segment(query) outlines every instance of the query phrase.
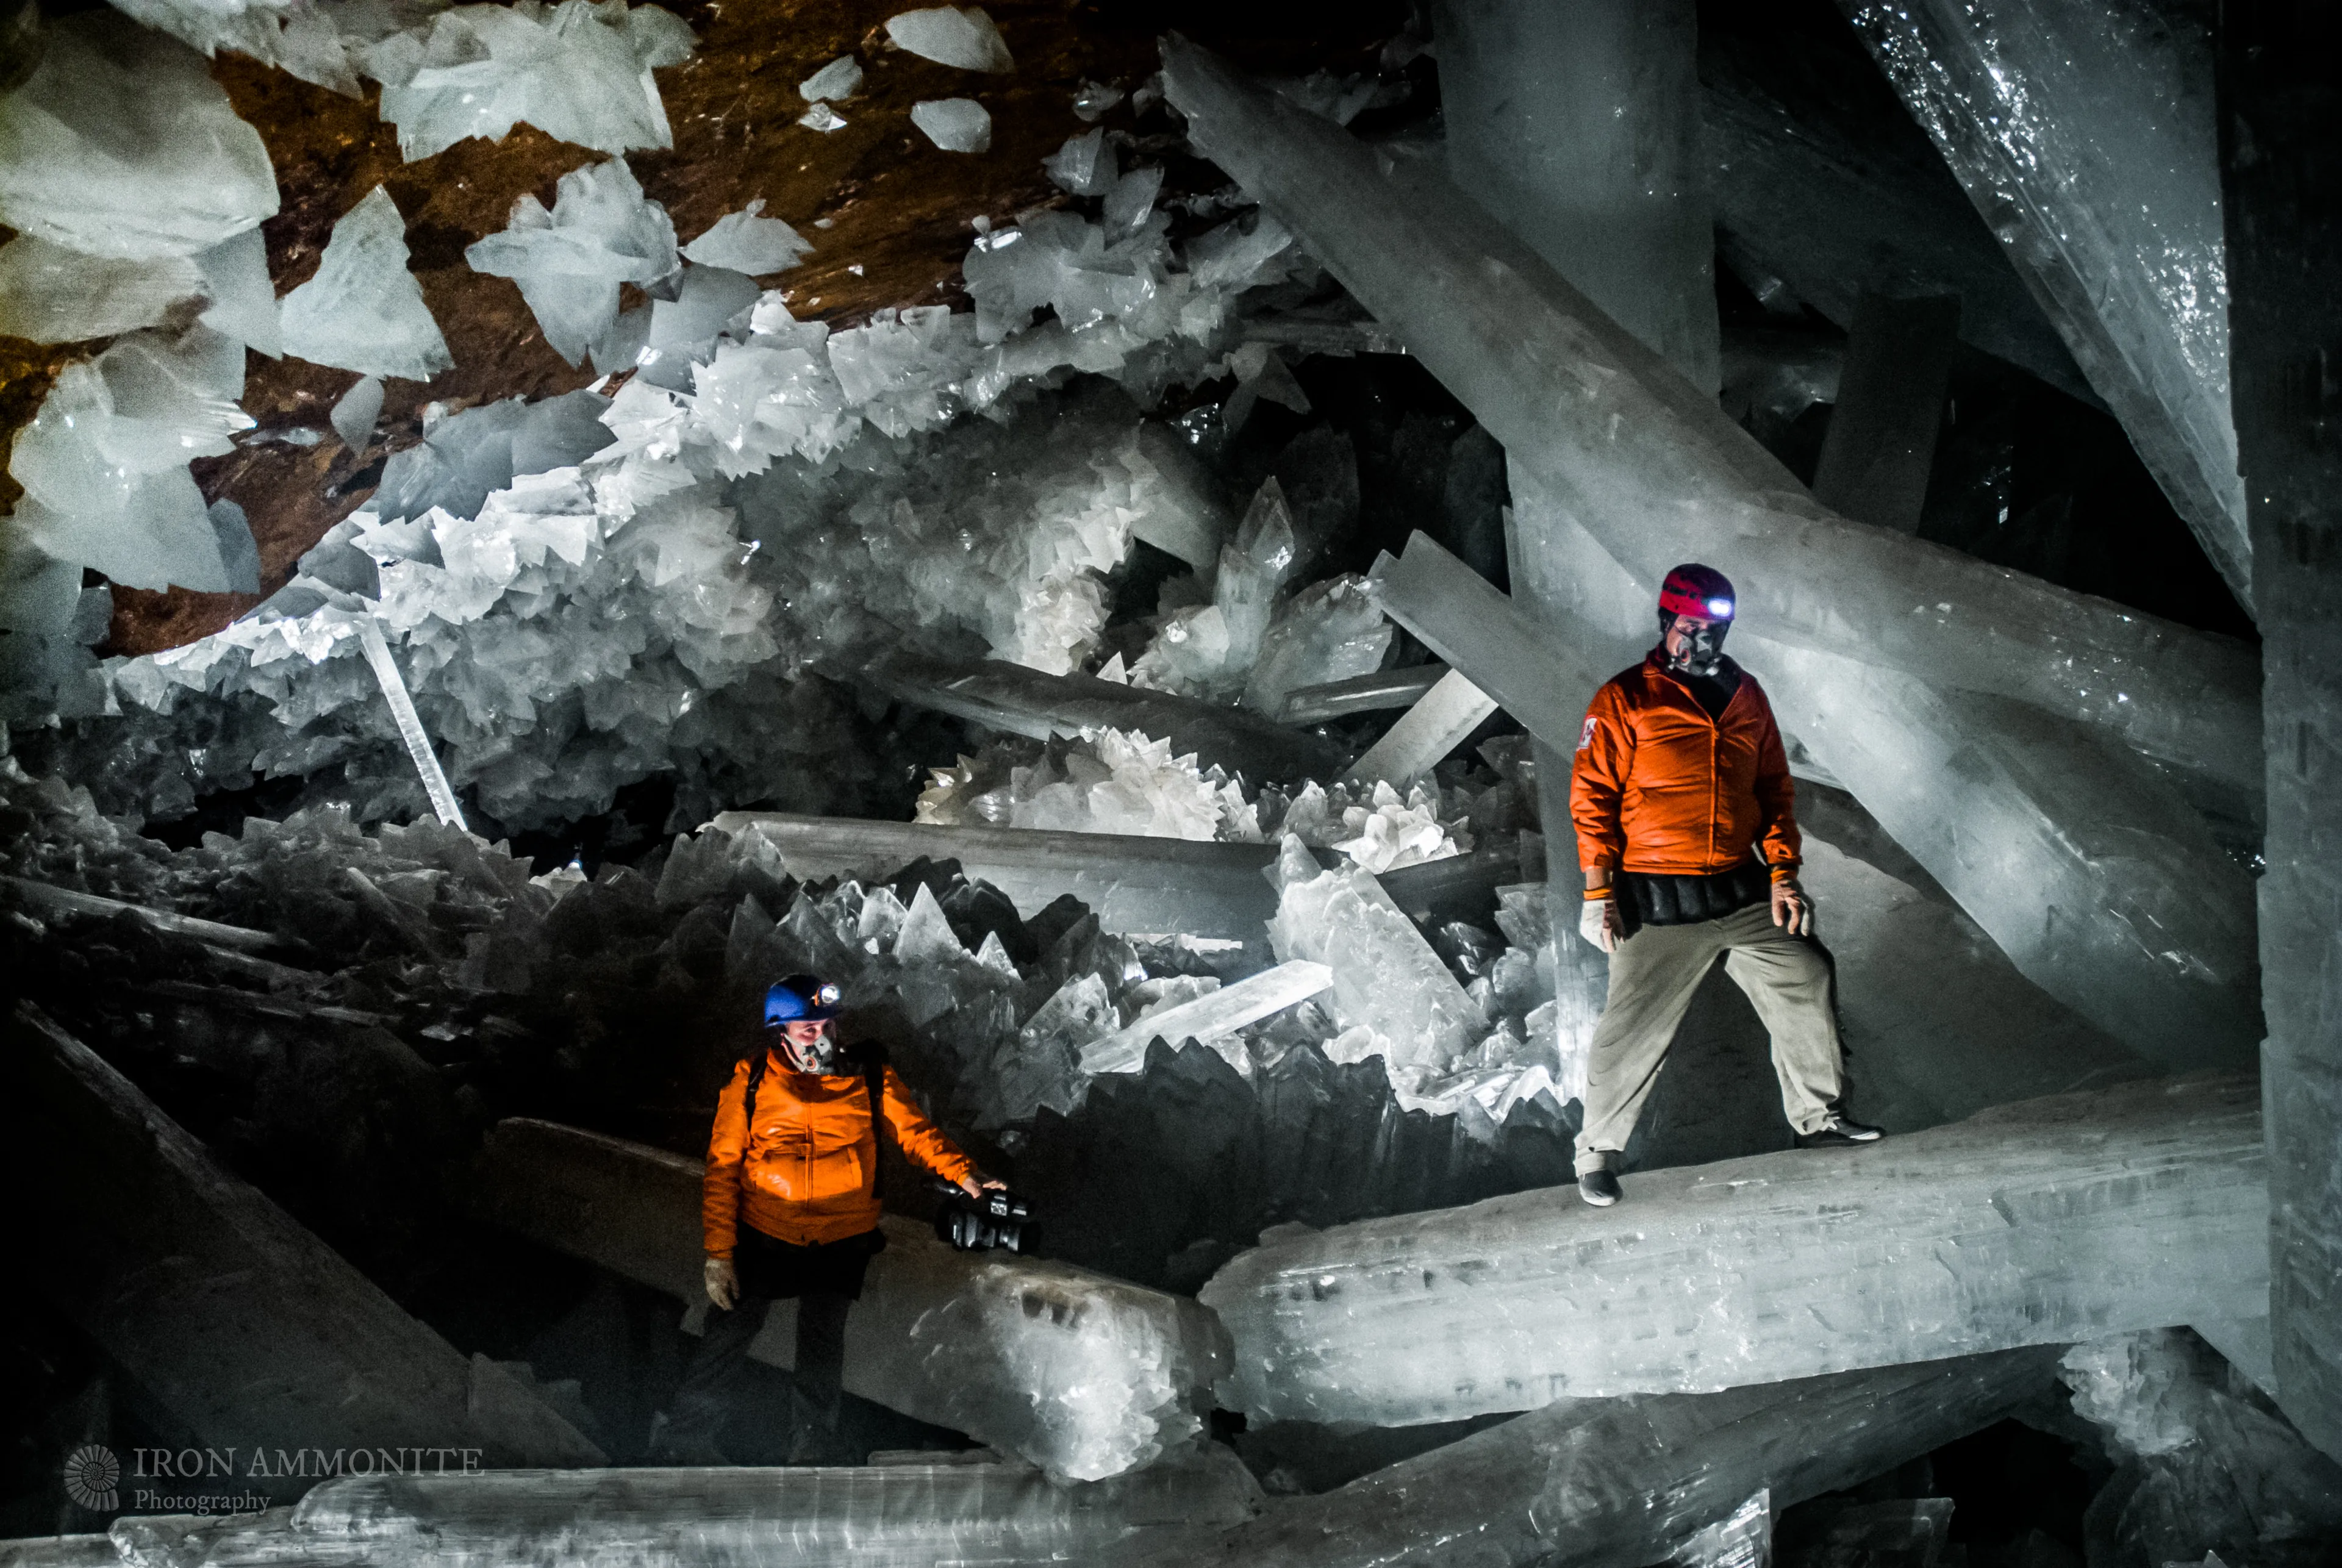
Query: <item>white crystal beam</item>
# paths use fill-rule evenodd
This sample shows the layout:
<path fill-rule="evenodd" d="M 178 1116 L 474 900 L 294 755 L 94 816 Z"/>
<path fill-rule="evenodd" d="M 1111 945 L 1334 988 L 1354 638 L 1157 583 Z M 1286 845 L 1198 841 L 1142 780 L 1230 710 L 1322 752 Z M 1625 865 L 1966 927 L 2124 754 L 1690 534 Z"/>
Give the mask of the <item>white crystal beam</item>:
<path fill-rule="evenodd" d="M 1213 1378 L 1225 1369 L 1224 1337 L 1196 1303 L 1053 1261 L 954 1250 L 917 1222 L 889 1216 L 886 1241 L 847 1322 L 844 1385 L 848 1391 L 933 1423 L 962 1431 L 1063 1481 L 1097 1481 L 1150 1464 L 1191 1443 L 1202 1431 Z M 500 1123 L 459 1194 L 481 1217 L 693 1303 L 700 1299 L 701 1162 L 646 1145 L 545 1122 L 518 1119 Z M 785 1367 L 795 1362 L 795 1303 L 781 1302 L 750 1351 L 756 1359 Z"/>
<path fill-rule="evenodd" d="M 1091 1074 L 1135 1071 L 1143 1066 L 1148 1044 L 1159 1037 L 1177 1047 L 1186 1042 L 1207 1043 L 1327 990 L 1333 984 L 1333 972 L 1323 964 L 1293 960 L 1189 1001 L 1169 1007 L 1081 1047 L 1081 1069 Z"/>
<path fill-rule="evenodd" d="M 2229 399 L 2227 295 L 2208 28 L 2190 13 L 2121 0 L 1900 0 L 1893 5 L 1842 0 L 1839 5 L 1926 130 L 2148 467 L 2242 604 L 2252 606 L 2251 554 Z"/>
<path fill-rule="evenodd" d="M 2011 1352 L 1700 1393 L 1560 1402 L 1371 1473 L 1326 1494 L 1286 1499 L 1256 1519 L 1224 1532 L 1197 1530 L 1138 1543 L 1117 1564 L 1186 1568 L 1198 1563 L 1274 1563 L 1279 1568 L 1425 1568 L 1536 1563 L 1541 1568 L 1597 1568 L 1673 1560 L 1693 1533 L 1733 1513 L 1742 1500 L 1769 1487 L 1776 1508 L 1857 1483 L 1987 1425 L 2013 1406 L 2050 1389 L 2058 1357 L 2056 1348 Z"/>
<path fill-rule="evenodd" d="M 1400 788 L 1429 773 L 1498 709 L 1498 704 L 1459 671 L 1450 670 L 1348 769 L 1348 776 L 1365 783 L 1386 782 Z"/>
<path fill-rule="evenodd" d="M 1386 670 L 1296 689 L 1289 694 L 1278 716 L 1289 724 L 1307 725 L 1363 712 L 1410 707 L 1449 672 L 1444 664 L 1436 664 Z"/>
<path fill-rule="evenodd" d="M 568 1568 L 826 1568 L 849 1561 L 861 1568 L 932 1568 L 942 1563 L 981 1563 L 1007 1568 L 1093 1560 L 1108 1546 L 1176 1525 L 1233 1524 L 1258 1511 L 1260 1491 L 1231 1451 L 1215 1446 L 1112 1483 L 1060 1487 L 1030 1467 L 984 1457 L 837 1468 L 664 1468 L 342 1476 L 311 1491 L 296 1507 L 224 1519 L 187 1515 L 120 1518 L 109 1532 L 123 1562 L 148 1568 L 486 1568 L 554 1556 Z"/>
<path fill-rule="evenodd" d="M 2257 1313 L 2267 1292 L 2267 1194 L 2257 1086 L 2248 1078 L 2151 1083 L 2024 1103 L 1861 1149 L 1796 1151 L 1626 1176 L 1625 1202 L 1598 1211 L 1546 1190 L 1286 1237 L 1237 1256 L 1199 1293 L 1234 1337 L 1236 1373 L 1221 1393 L 1251 1419 L 1410 1424 L 1536 1406 L 1569 1396 L 1707 1390 Z"/>
<path fill-rule="evenodd" d="M 388 649 L 377 622 L 370 616 L 359 622 L 357 633 L 363 651 L 390 707 L 399 732 L 440 823 L 461 829 L 466 826 L 460 808 L 401 674 Z"/>
<path fill-rule="evenodd" d="M 1364 305 L 1406 336 L 1411 349 L 1626 566 L 1653 582 L 1685 557 L 1703 559 L 1731 574 L 1741 594 L 1741 624 L 1762 624 L 1779 640 L 2021 700 L 2108 728 L 2143 752 L 2249 788 L 2257 787 L 2257 662 L 2247 648 L 1907 537 L 1849 523 L 1824 510 L 1741 428 L 1429 168 L 1376 150 L 1244 79 L 1205 50 L 1175 38 L 1165 45 L 1166 85 L 1198 146 L 1286 222 Z"/>

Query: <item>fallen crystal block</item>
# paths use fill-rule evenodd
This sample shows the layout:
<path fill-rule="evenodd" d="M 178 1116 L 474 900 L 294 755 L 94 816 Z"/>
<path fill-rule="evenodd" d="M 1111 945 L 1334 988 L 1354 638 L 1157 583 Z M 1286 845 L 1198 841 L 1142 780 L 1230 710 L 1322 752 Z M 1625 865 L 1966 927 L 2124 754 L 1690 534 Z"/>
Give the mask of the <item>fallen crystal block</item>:
<path fill-rule="evenodd" d="M 989 151 L 993 127 L 989 112 L 974 99 L 956 98 L 919 102 L 913 105 L 910 116 L 914 125 L 938 148 L 951 152 L 980 154 Z"/>
<path fill-rule="evenodd" d="M 889 1216 L 886 1241 L 846 1323 L 845 1388 L 921 1420 L 955 1429 L 1038 1466 L 1056 1481 L 1096 1481 L 1190 1454 L 1203 1431 L 1211 1382 L 1226 1365 L 1216 1325 L 1196 1303 L 1053 1261 L 952 1249 L 921 1222 Z M 464 1185 L 465 1199 L 480 1216 L 690 1303 L 700 1299 L 701 1162 L 637 1144 L 540 1121 L 502 1122 Z M 780 1302 L 750 1353 L 776 1366 L 794 1363 L 795 1303 Z"/>
<path fill-rule="evenodd" d="M 1271 846 L 973 825 L 953 827 L 759 812 L 726 812 L 706 825 L 719 834 L 755 834 L 774 847 L 788 874 L 807 880 L 843 875 L 866 883 L 886 882 L 904 865 L 922 857 L 956 861 L 968 877 L 994 884 L 1022 910 L 1037 911 L 1065 894 L 1081 899 L 1108 933 L 1176 933 L 1257 944 L 1277 900 L 1262 875 L 1276 854 Z"/>
<path fill-rule="evenodd" d="M 2028 1102 L 1860 1149 L 1797 1151 L 1625 1176 L 1625 1202 L 1598 1211 L 1554 1190 L 1272 1239 L 1226 1265 L 1199 1293 L 1233 1335 L 1236 1372 L 1221 1396 L 1250 1417 L 1408 1424 L 1532 1407 L 1568 1396 L 1706 1390 L 2258 1313 L 2267 1296 L 2267 1195 L 2257 1087 L 2248 1079 L 2150 1083 Z"/>
<path fill-rule="evenodd" d="M 1830 516 L 1752 438 L 1469 202 L 1413 160 L 1390 160 L 1239 75 L 1199 47 L 1176 40 L 1166 48 L 1166 83 L 1197 145 L 1278 215 L 1476 414 L 1508 454 L 1639 577 L 1655 581 L 1687 555 L 1719 566 L 1740 590 L 1739 624 L 1824 654 L 1853 650 L 1878 667 L 2005 696 L 2104 728 L 2147 754 L 2250 791 L 2260 776 L 2256 662 L 2243 646 L 2019 575 L 1955 552 Z"/>
<path fill-rule="evenodd" d="M 2252 605 L 2251 555 L 2229 390 L 2226 261 L 2209 19 L 2178 15 L 2139 25 L 2074 0 L 1987 13 L 1925 0 L 1908 7 L 1846 6 L 1857 33 L 2000 240 L 2001 247 L 2241 604 Z"/>
<path fill-rule="evenodd" d="M 1344 1035 L 1326 1047 L 1328 1058 L 1346 1063 L 1379 1054 L 1395 1080 L 1402 1071 L 1445 1072 L 1486 1033 L 1486 1018 L 1436 952 L 1371 874 L 1356 866 L 1323 870 L 1296 836 L 1285 838 L 1275 869 L 1281 889 L 1276 914 L 1269 924 L 1270 944 L 1280 963 L 1306 958 L 1332 970 L 1332 1010 Z"/>
<path fill-rule="evenodd" d="M 468 1360 L 265 1197 L 220 1167 L 209 1152 L 110 1065 L 27 1004 L 18 1004 L 7 1024 L 5 1106 L 10 1176 L 52 1194 L 16 1235 L 18 1278 L 75 1323 L 197 1443 L 303 1448 L 448 1445 L 477 1448 L 485 1465 L 575 1465 L 605 1463 L 596 1447 L 484 1355 Z M 43 1174 L 96 1159 L 114 1183 L 55 1183 Z"/>
<path fill-rule="evenodd" d="M 409 268 L 404 218 L 385 189 L 378 185 L 337 221 L 314 275 L 283 299 L 280 310 L 285 353 L 317 364 L 380 375 L 425 381 L 455 362 Z"/>
<path fill-rule="evenodd" d="M 683 248 L 682 255 L 694 263 L 754 275 L 770 275 L 796 266 L 814 247 L 786 222 L 761 216 L 766 202 L 759 197 L 740 211 L 721 216 L 710 228 Z"/>
<path fill-rule="evenodd" d="M 511 208 L 507 227 L 468 246 L 465 258 L 473 270 L 515 279 L 551 345 L 574 365 L 610 335 L 617 320 L 620 285 L 658 285 L 672 276 L 678 265 L 674 229 L 663 207 L 647 200 L 623 158 L 575 169 L 559 179 L 555 206 L 549 211 L 530 193 L 523 193 Z M 596 367 L 616 372 L 627 366 L 596 354 Z"/>
<path fill-rule="evenodd" d="M 850 98 L 859 88 L 863 79 L 863 72 L 856 57 L 849 53 L 834 59 L 799 85 L 799 95 L 810 104 Z"/>
<path fill-rule="evenodd" d="M 200 304 L 206 295 L 205 281 L 194 262 L 179 255 L 131 260 L 95 257 L 67 250 L 32 235 L 20 235 L 0 247 L 0 333 L 42 344 L 68 343 L 109 336 L 155 325 Z"/>
<path fill-rule="evenodd" d="M 93 256 L 133 261 L 193 255 L 275 216 L 280 203 L 273 167 L 257 131 L 239 118 L 200 54 L 103 8 L 54 19 L 45 27 L 39 65 L 26 82 L 0 96 L 0 223 L 48 243 Z"/>
<path fill-rule="evenodd" d="M 1498 709 L 1498 704 L 1458 670 L 1451 669 L 1350 767 L 1350 776 L 1362 782 L 1404 784 L 1426 775 Z"/>
<path fill-rule="evenodd" d="M 1202 762 L 1256 782 L 1331 775 L 1340 767 L 1341 754 L 1329 742 L 1273 724 L 1258 715 L 1168 692 L 1151 691 L 1082 674 L 1054 675 L 996 661 L 959 662 L 898 654 L 884 657 L 862 671 L 865 680 L 895 696 L 1004 731 L 1041 739 L 1112 728 L 1167 741 L 1176 754 L 1193 754 Z"/>
<path fill-rule="evenodd" d="M 364 70 L 382 82 L 380 117 L 397 126 L 401 154 L 410 162 L 435 155 L 467 136 L 501 141 L 519 121 L 531 124 L 554 138 L 616 155 L 633 150 L 671 147 L 672 135 L 652 70 L 687 60 L 696 40 L 688 25 L 661 5 L 564 0 L 554 8 L 460 5 L 440 13 L 425 27 L 394 35 L 365 51 Z"/>
<path fill-rule="evenodd" d="M 1676 1560 L 1697 1542 L 1718 1546 L 1736 1516 L 1743 1539 L 1762 1521 L 1743 1512 L 1760 1491 L 1779 1507 L 1854 1485 L 1981 1429 L 2054 1385 L 2056 1349 L 2009 1352 L 1706 1393 L 1562 1401 L 1372 1473 L 1323 1495 L 1283 1499 L 1256 1520 L 1229 1530 L 1199 1529 L 1134 1546 L 1117 1563 L 1273 1563 L 1286 1568 L 1436 1568 L 1456 1561 L 1456 1542 L 1470 1542 L 1473 1562 L 1594 1568 Z"/>
<path fill-rule="evenodd" d="M 1128 1027 L 1089 1042 L 1080 1048 L 1081 1070 L 1094 1074 L 1136 1071 L 1144 1065 L 1148 1044 L 1158 1037 L 1177 1047 L 1189 1041 L 1206 1044 L 1325 991 L 1333 984 L 1332 971 L 1322 964 L 1293 960 L 1179 1004 L 1148 1014 Z"/>
<path fill-rule="evenodd" d="M 1085 1561 L 1181 1526 L 1236 1523 L 1260 1510 L 1260 1490 L 1231 1451 L 1215 1446 L 1116 1481 L 1068 1487 L 1053 1483 L 1036 1469 L 983 1453 L 907 1455 L 860 1468 L 676 1468 L 345 1475 L 315 1487 L 295 1506 L 220 1519 L 193 1514 L 119 1518 L 110 1529 L 118 1561 L 143 1568 L 250 1568 L 295 1562 L 328 1568 L 430 1568 L 431 1564 L 507 1563 L 558 1538 L 563 1562 L 577 1568 L 721 1568 L 752 1562 L 771 1568 L 816 1568 L 847 1560 L 874 1568 L 930 1568 L 938 1563 L 979 1563 L 1014 1568 Z"/>
<path fill-rule="evenodd" d="M 1014 70 L 1014 61 L 994 22 L 981 7 L 955 8 L 947 5 L 897 14 L 885 24 L 888 37 L 895 45 L 924 58 L 965 69 L 991 73 L 1005 73 Z"/>

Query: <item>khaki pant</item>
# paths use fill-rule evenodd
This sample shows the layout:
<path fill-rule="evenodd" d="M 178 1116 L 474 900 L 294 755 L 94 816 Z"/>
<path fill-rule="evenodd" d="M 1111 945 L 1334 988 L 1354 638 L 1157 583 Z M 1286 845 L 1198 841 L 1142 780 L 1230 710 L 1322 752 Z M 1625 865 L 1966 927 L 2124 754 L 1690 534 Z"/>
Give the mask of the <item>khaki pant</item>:
<path fill-rule="evenodd" d="M 1836 1023 L 1831 965 L 1811 939 L 1788 935 L 1772 923 L 1768 901 L 1716 920 L 1684 925 L 1643 927 L 1610 956 L 1606 1005 L 1593 1035 L 1575 1165 L 1580 1173 L 1603 1167 L 1625 1146 L 1657 1078 L 1679 1024 L 1717 954 L 1724 954 L 1726 972 L 1747 995 L 1768 1031 L 1787 1119 L 1798 1133 L 1817 1132 L 1827 1124 L 1845 1089 L 1842 1047 Z"/>

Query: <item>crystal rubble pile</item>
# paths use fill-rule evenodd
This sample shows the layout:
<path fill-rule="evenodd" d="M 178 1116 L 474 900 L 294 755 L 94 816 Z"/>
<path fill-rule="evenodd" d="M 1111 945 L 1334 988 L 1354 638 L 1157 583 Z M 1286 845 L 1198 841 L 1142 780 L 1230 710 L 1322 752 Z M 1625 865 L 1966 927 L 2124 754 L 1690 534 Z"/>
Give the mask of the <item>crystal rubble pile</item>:
<path fill-rule="evenodd" d="M 1541 616 L 1567 604 L 1606 628 L 1642 603 L 1668 561 L 1693 553 L 1722 565 L 1742 587 L 1745 653 L 1767 681 L 1787 726 L 1896 834 L 2039 984 L 2107 1029 L 2177 1061 L 2240 1065 L 2255 1050 L 2250 886 L 2170 785 L 2123 754 L 2117 741 L 2238 790 L 2251 790 L 2251 659 L 2238 647 L 1824 513 L 1748 435 L 1431 171 L 1369 150 L 1236 76 L 1202 50 L 1176 42 L 1166 50 L 1166 84 L 1196 143 L 1298 229 L 1355 296 L 1406 333 L 1412 349 L 1508 444 L 1520 544 L 1516 580 Z M 1833 590 L 1819 599 L 1796 586 L 1825 580 Z"/>
<path fill-rule="evenodd" d="M 858 1305 L 847 1321 L 844 1381 L 846 1390 L 1035 1464 L 1058 1483 L 1108 1479 L 1196 1447 L 1227 1353 L 1216 1325 L 1197 1304 L 1053 1261 L 954 1251 L 915 1219 L 888 1217 L 886 1249 L 874 1260 Z M 703 1163 L 635 1143 L 537 1121 L 502 1123 L 460 1180 L 463 1204 L 485 1218 L 696 1305 L 703 1294 L 697 1224 Z M 750 1353 L 773 1365 L 794 1363 L 796 1303 L 780 1302 Z"/>
<path fill-rule="evenodd" d="M 466 1359 L 265 1196 L 223 1170 L 209 1151 L 100 1056 L 25 1002 L 7 1018 L 5 1045 L 6 1146 L 13 1183 L 45 1195 L 15 1232 L 20 1275 L 78 1325 L 197 1442 L 222 1446 L 475 1448 L 486 1464 L 571 1466 L 604 1463 L 598 1448 L 486 1356 Z"/>
<path fill-rule="evenodd" d="M 2308 1562 L 2342 1536 L 2342 1467 L 2310 1446 L 2255 1389 L 2184 1330 L 2152 1330 L 2076 1344 L 2059 1363 L 2076 1413 L 2099 1427 L 2117 1472 L 2093 1499 L 2084 1523 L 2090 1562 L 2202 1563 L 2210 1553 L 2227 1563 Z"/>
<path fill-rule="evenodd" d="M 355 617 L 380 616 L 428 727 L 450 750 L 448 773 L 494 822 L 522 828 L 596 814 L 626 783 L 676 769 L 681 824 L 752 801 L 834 811 L 853 808 L 876 766 L 832 685 L 802 678 L 815 665 L 850 675 L 880 650 L 992 655 L 1047 674 L 1071 671 L 1095 650 L 1106 613 L 1103 580 L 1139 530 L 1191 540 L 1214 532 L 1190 485 L 1149 460 L 1135 411 L 1109 388 L 1053 396 L 1041 389 L 1074 370 L 1111 374 L 1141 396 L 1212 374 L 1240 294 L 1283 278 L 1296 263 L 1276 225 L 1242 218 L 1172 246 L 1164 212 L 1145 212 L 1104 252 L 1098 221 L 1055 211 L 986 235 L 994 266 L 969 265 L 976 316 L 924 308 L 832 335 L 725 269 L 676 260 L 671 229 L 617 164 L 607 165 L 575 225 L 517 233 L 568 235 L 681 279 L 677 298 L 650 306 L 653 363 L 610 400 L 582 393 L 533 406 L 495 404 L 450 416 L 388 464 L 370 509 L 336 526 L 280 596 L 223 634 L 165 654 L 109 664 L 100 717 L 65 738 L 65 771 L 104 784 L 112 806 L 169 816 L 203 794 L 284 775 L 315 779 L 315 798 L 345 798 L 367 820 L 418 808 L 351 636 Z M 1303 594 L 1279 668 L 1296 684 L 1357 666 L 1314 655 L 1326 627 L 1356 622 L 1356 595 L 1327 609 Z M 577 282 L 565 258 L 518 249 L 503 261 L 541 303 Z M 1296 777 L 1333 765 L 1308 737 L 1279 732 Z M 1058 317 L 1028 328 L 1041 304 Z"/>
<path fill-rule="evenodd" d="M 1841 8 L 1992 228 L 2008 257 L 2241 604 L 2253 604 L 2251 558 L 2229 394 L 2227 311 L 2209 18 L 2187 14 L 2116 20 L 2093 4 L 2049 4 L 1985 15 L 1951 4 L 1881 6 L 1848 0 Z"/>
<path fill-rule="evenodd" d="M 1159 1541 L 1135 1540 L 1109 1560 L 1118 1564 L 1276 1563 L 1293 1568 L 1372 1568 L 1456 1563 L 1584 1568 L 1674 1561 L 1699 1533 L 1733 1515 L 1750 1496 L 1768 1489 L 1777 1508 L 1866 1480 L 1975 1431 L 2050 1386 L 2057 1351 L 2043 1347 L 1708 1392 L 1561 1401 L 1375 1473 L 1319 1496 L 1282 1500 L 1256 1520 L 1219 1532 L 1200 1528 Z"/>
<path fill-rule="evenodd" d="M 2267 1196 L 2257 1088 L 2249 1079 L 2143 1084 L 2003 1107 L 1864 1151 L 1784 1153 L 1629 1177 L 1627 1202 L 1614 1211 L 1558 1203 L 1544 1193 L 1494 1199 L 1463 1211 L 1366 1222 L 1328 1232 L 1276 1234 L 1229 1263 L 1200 1293 L 1232 1334 L 1236 1371 L 1221 1395 L 1252 1417 L 1406 1424 L 1533 1407 L 1566 1396 L 1705 1390 L 2190 1322 L 2251 1316 L 2267 1298 Z"/>
<path fill-rule="evenodd" d="M 723 1568 L 742 1563 L 816 1568 L 847 1561 L 877 1568 L 916 1568 L 974 1561 L 1011 1568 L 1095 1560 L 1110 1547 L 1200 1525 L 1231 1528 L 1260 1511 L 1260 1489 L 1231 1452 L 1213 1447 L 1107 1482 L 1067 1486 L 981 1450 L 939 1463 L 924 1453 L 880 1455 L 886 1462 L 856 1468 L 644 1468 L 335 1478 L 292 1506 L 221 1519 L 186 1514 L 120 1518 L 105 1535 L 61 1538 L 39 1562 L 78 1568 L 255 1568 L 295 1562 L 322 1568 L 485 1568 L 541 1559 L 556 1541 L 560 1561 L 585 1568 Z"/>

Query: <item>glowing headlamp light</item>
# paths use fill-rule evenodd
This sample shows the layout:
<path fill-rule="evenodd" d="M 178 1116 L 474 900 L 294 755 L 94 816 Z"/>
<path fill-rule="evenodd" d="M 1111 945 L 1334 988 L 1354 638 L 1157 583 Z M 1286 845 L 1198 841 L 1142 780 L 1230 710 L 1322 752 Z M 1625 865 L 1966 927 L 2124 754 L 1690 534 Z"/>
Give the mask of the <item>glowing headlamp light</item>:
<path fill-rule="evenodd" d="M 1706 601 L 1706 611 L 1711 617 L 1721 619 L 1730 617 L 1734 611 L 1734 602 L 1726 598 L 1715 598 Z"/>

